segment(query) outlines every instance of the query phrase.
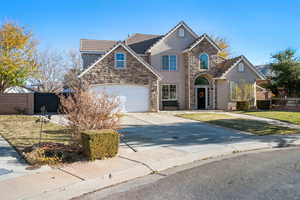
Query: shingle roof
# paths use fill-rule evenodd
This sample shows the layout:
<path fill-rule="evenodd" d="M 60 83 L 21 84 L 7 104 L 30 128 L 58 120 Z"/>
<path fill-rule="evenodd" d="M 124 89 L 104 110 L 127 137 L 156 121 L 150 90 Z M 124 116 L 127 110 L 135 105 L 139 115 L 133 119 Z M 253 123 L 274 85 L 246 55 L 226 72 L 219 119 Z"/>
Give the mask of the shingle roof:
<path fill-rule="evenodd" d="M 267 65 L 259 65 L 255 66 L 256 68 L 263 76 L 268 77 L 274 77 L 275 75 L 275 74 L 272 70 L 272 66 L 269 64 L 265 64 Z"/>
<path fill-rule="evenodd" d="M 214 78 L 218 78 L 222 77 L 223 74 L 233 66 L 236 62 L 242 58 L 242 56 L 239 56 L 234 58 L 228 59 L 222 62 L 217 65 L 215 66 L 217 67 L 212 68 L 211 74 L 212 74 Z"/>
<path fill-rule="evenodd" d="M 81 39 L 80 42 L 80 51 L 106 51 L 112 48 L 113 46 L 117 44 L 117 41 L 111 40 L 95 40 L 85 39 Z"/>
<path fill-rule="evenodd" d="M 131 49 L 135 51 L 135 53 L 142 54 L 144 54 L 146 50 L 162 37 L 161 35 L 144 34 L 136 33 L 126 39 L 126 43 Z M 81 39 L 80 44 L 80 51 L 101 51 L 105 52 L 108 51 L 117 44 L 118 41 L 110 40 L 99 40 Z"/>
<path fill-rule="evenodd" d="M 86 69 L 78 76 L 79 78 L 89 71 L 91 68 L 95 67 L 97 63 L 98 63 L 111 53 L 117 48 L 120 46 L 122 46 L 124 48 L 133 56 L 147 68 L 156 76 L 157 76 L 160 80 L 161 76 L 157 70 L 153 67 L 137 54 L 127 45 L 124 43 L 119 41 L 101 57 L 99 59 Z"/>
<path fill-rule="evenodd" d="M 142 54 L 144 54 L 146 51 L 148 49 L 162 37 L 164 36 L 160 35 L 144 34 L 137 33 L 129 37 L 126 41 L 126 43 L 131 49 L 135 51 L 135 53 Z"/>
<path fill-rule="evenodd" d="M 206 34 L 205 33 L 203 34 L 190 44 L 184 51 L 186 51 L 190 50 L 194 47 L 204 39 L 206 38 L 213 46 L 219 50 L 221 50 L 217 43 Z"/>

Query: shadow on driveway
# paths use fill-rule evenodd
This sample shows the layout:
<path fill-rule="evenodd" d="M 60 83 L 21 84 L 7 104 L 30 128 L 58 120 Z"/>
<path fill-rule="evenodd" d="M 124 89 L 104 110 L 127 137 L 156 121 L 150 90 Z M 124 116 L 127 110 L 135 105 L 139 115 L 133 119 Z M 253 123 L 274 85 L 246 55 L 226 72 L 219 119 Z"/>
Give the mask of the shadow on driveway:
<path fill-rule="evenodd" d="M 125 127 L 119 131 L 123 136 L 123 141 L 124 141 L 134 148 L 153 147 L 157 146 L 172 147 L 178 147 L 213 144 L 216 145 L 224 145 L 236 143 L 249 142 L 260 142 L 265 143 L 270 142 L 275 143 L 275 147 L 282 147 L 287 146 L 294 141 L 300 139 L 300 135 L 267 135 L 261 136 L 243 133 L 241 132 L 225 128 L 219 127 L 196 121 L 186 120 L 186 122 L 161 124 L 150 124 L 136 125 L 132 124 L 124 126 Z M 148 119 L 143 119 L 144 123 Z"/>

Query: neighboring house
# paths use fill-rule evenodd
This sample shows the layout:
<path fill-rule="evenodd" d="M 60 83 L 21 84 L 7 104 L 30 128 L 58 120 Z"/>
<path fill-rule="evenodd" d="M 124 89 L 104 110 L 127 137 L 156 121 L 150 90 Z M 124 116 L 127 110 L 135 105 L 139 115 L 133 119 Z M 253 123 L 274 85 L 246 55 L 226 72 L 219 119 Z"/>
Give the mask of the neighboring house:
<path fill-rule="evenodd" d="M 3 92 L 6 93 L 33 93 L 35 92 L 31 89 L 24 87 L 19 86 L 15 86 L 13 87 L 8 88 Z"/>
<path fill-rule="evenodd" d="M 270 64 L 267 64 L 263 65 L 259 65 L 255 66 L 258 71 L 267 79 L 270 79 L 276 75 L 274 74 L 276 73 L 272 72 L 272 66 Z"/>
<path fill-rule="evenodd" d="M 80 42 L 80 50 L 83 58 L 84 70 L 79 77 L 89 83 L 91 90 L 97 92 L 105 91 L 119 96 L 126 110 L 130 112 L 147 111 L 156 111 L 165 109 L 169 106 L 177 106 L 181 109 L 229 109 L 236 102 L 231 97 L 231 82 L 247 82 L 252 84 L 255 89 L 256 81 L 264 78 L 249 61 L 246 57 L 240 56 L 229 59 L 225 59 L 218 56 L 220 49 L 216 43 L 206 34 L 199 36 L 189 27 L 183 22 L 181 22 L 164 35 L 134 34 L 129 37 L 124 41 L 92 40 L 82 39 Z M 256 98 L 255 92 L 253 92 L 253 99 Z"/>

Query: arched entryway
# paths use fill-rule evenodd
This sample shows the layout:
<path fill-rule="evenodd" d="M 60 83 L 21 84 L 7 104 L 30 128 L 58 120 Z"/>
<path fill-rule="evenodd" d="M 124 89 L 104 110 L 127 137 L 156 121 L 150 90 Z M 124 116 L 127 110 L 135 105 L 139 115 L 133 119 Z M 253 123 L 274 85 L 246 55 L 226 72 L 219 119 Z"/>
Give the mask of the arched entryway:
<path fill-rule="evenodd" d="M 208 79 L 202 76 L 198 76 L 200 77 L 197 77 L 194 83 L 195 89 L 195 98 L 196 108 L 199 109 L 207 109 L 209 105 L 210 99 L 210 89 L 209 84 L 210 86 Z"/>

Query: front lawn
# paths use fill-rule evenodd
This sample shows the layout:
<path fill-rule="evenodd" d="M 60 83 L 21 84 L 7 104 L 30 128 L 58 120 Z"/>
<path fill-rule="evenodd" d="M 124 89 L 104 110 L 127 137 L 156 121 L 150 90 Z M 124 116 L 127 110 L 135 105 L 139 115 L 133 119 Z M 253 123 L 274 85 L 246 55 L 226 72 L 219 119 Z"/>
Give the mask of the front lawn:
<path fill-rule="evenodd" d="M 267 118 L 272 119 L 279 120 L 281 121 L 290 123 L 300 125 L 300 112 L 295 112 L 277 111 L 261 111 L 257 112 L 239 112 L 242 114 L 251 115 L 259 117 Z"/>
<path fill-rule="evenodd" d="M 39 142 L 40 130 L 40 123 L 35 121 L 40 118 L 36 117 L 23 115 L 0 115 L 0 135 L 10 142 L 9 143 L 17 149 L 17 150 L 22 151 L 24 148 L 29 147 Z M 68 143 L 70 137 L 65 127 L 50 123 L 43 124 L 42 141 L 43 142 Z"/>
<path fill-rule="evenodd" d="M 280 134 L 295 134 L 300 133 L 300 130 L 277 126 L 268 124 L 268 123 L 256 120 L 243 119 L 238 117 L 228 115 L 224 114 L 206 113 L 197 113 L 195 114 L 183 114 L 177 115 L 177 116 L 189 119 L 200 121 L 217 125 L 229 128 L 236 129 L 236 130 L 249 132 L 258 135 Z"/>
<path fill-rule="evenodd" d="M 70 144 L 70 135 L 68 132 L 69 130 L 62 126 L 56 124 L 50 123 L 43 124 L 42 135 L 40 144 L 40 132 L 41 124 L 38 117 L 29 116 L 23 115 L 0 115 L 0 135 L 6 139 L 27 161 L 29 163 L 33 165 L 50 164 L 55 164 L 65 162 L 72 162 L 83 159 L 79 149 L 75 146 Z"/>

